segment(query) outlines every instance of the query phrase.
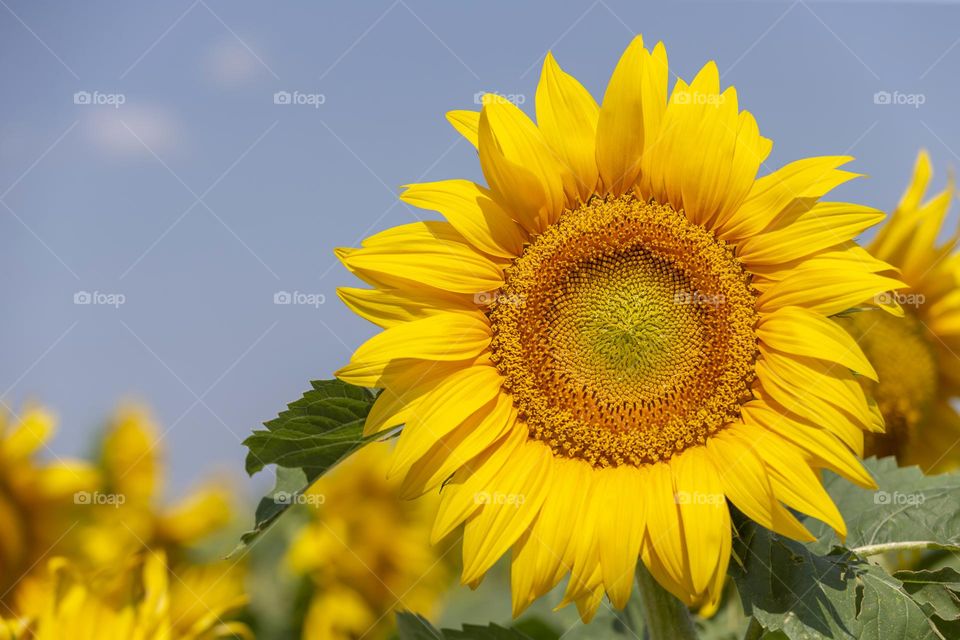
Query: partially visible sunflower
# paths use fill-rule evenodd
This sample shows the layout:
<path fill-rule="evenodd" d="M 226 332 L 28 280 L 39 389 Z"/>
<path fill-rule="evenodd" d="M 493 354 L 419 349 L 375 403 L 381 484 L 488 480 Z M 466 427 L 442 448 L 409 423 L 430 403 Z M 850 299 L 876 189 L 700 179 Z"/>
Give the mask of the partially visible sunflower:
<path fill-rule="evenodd" d="M 384 389 L 366 421 L 368 434 L 405 423 L 391 465 L 408 497 L 443 487 L 432 537 L 438 541 L 463 523 L 463 582 L 475 586 L 499 557 L 512 548 L 512 586 L 515 616 L 569 573 L 565 602 L 576 602 L 583 619 L 591 619 L 605 593 L 618 608 L 628 601 L 639 556 L 660 583 L 685 602 L 711 611 L 719 599 L 732 545 L 728 500 L 755 521 L 785 536 L 808 541 L 812 535 L 786 507 L 823 519 L 843 537 L 845 522 L 819 481 L 818 470 L 828 468 L 864 487 L 875 486 L 860 462 L 864 431 L 880 431 L 883 422 L 856 380 L 877 376 L 855 341 L 831 317 L 902 283 L 880 273 L 891 268 L 852 243 L 855 236 L 884 217 L 877 209 L 818 199 L 856 174 L 839 169 L 850 157 L 809 157 L 757 178 L 771 147 L 731 87 L 721 92 L 718 68 L 711 61 L 688 83 L 678 79 L 669 95 L 667 54 L 661 43 L 649 52 L 638 37 L 628 47 L 612 75 L 601 106 L 547 54 L 536 96 L 536 124 L 510 102 L 487 95 L 481 111 L 447 114 L 454 126 L 476 146 L 487 187 L 459 179 L 408 186 L 401 200 L 445 215 L 446 221 L 416 222 L 380 232 L 354 248 L 336 250 L 344 265 L 374 289 L 340 289 L 340 296 L 353 311 L 385 329 L 360 347 L 338 375 L 345 382 Z"/>
<path fill-rule="evenodd" d="M 928 153 L 921 151 L 917 158 L 912 179 L 895 210 L 868 248 L 872 254 L 896 267 L 907 287 L 896 294 L 883 294 L 901 301 L 906 317 L 898 318 L 880 313 L 857 313 L 844 320 L 849 331 L 854 335 L 878 374 L 879 383 L 868 383 L 869 392 L 876 398 L 887 425 L 886 433 L 871 434 L 867 441 L 867 452 L 878 456 L 895 455 L 902 465 L 919 465 L 929 472 L 947 471 L 960 465 L 960 416 L 950 404 L 960 393 L 960 255 L 956 252 L 959 230 L 941 243 L 938 239 L 956 191 L 952 177 L 945 189 L 928 199 L 923 200 L 933 173 Z"/>
<path fill-rule="evenodd" d="M 69 554 L 72 564 L 95 584 L 97 597 L 107 601 L 116 601 L 138 584 L 137 568 L 144 553 L 162 553 L 170 571 L 170 624 L 177 637 L 194 637 L 195 630 L 209 627 L 222 610 L 240 608 L 247 600 L 245 589 L 246 567 L 244 563 L 209 561 L 199 547 L 228 525 L 232 516 L 231 498 L 225 486 L 211 483 L 170 506 L 162 505 L 160 499 L 164 477 L 158 429 L 146 409 L 136 405 L 124 405 L 119 408 L 104 433 L 99 456 L 99 468 L 102 481 L 86 509 L 83 519 L 70 536 Z"/>
<path fill-rule="evenodd" d="M 55 420 L 51 413 L 39 407 L 29 407 L 18 417 L 12 418 L 0 412 L 0 595 L 0 604 L 6 605 L 13 592 L 12 587 L 39 564 L 42 570 L 42 558 L 53 551 L 75 524 L 77 513 L 73 498 L 76 492 L 93 490 L 97 483 L 97 474 L 91 465 L 76 461 L 41 462 L 42 449 L 55 431 Z"/>
<path fill-rule="evenodd" d="M 243 602 L 234 599 L 212 604 L 202 617 L 195 617 L 189 628 L 177 624 L 176 589 L 172 590 L 164 553 L 146 553 L 128 590 L 121 599 L 113 595 L 106 597 L 92 578 L 86 572 L 78 571 L 66 558 L 53 558 L 48 565 L 48 576 L 41 578 L 31 578 L 20 591 L 20 610 L 26 612 L 15 618 L 0 615 L 0 640 L 102 640 L 107 639 L 170 640 L 212 640 L 216 638 L 253 638 L 251 632 L 243 623 L 223 621 Z"/>
<path fill-rule="evenodd" d="M 450 578 L 449 565 L 429 543 L 430 528 L 437 501 L 428 497 L 413 502 L 400 499 L 398 481 L 387 481 L 390 446 L 376 442 L 358 452 L 312 486 L 305 501 L 310 504 L 311 520 L 297 535 L 288 552 L 287 563 L 293 573 L 310 577 L 312 594 L 303 626 L 303 640 L 346 640 L 361 637 L 373 640 L 387 638 L 394 629 L 393 611 L 410 610 L 429 617 L 436 611 L 440 597 Z"/>
<path fill-rule="evenodd" d="M 163 487 L 162 451 L 159 445 L 160 432 L 147 409 L 130 403 L 119 408 L 104 433 L 99 458 L 99 467 L 103 481 L 98 490 L 104 497 L 99 504 L 93 501 L 77 536 L 82 547 L 80 553 L 95 568 L 124 567 L 126 560 L 144 548 L 163 549 L 174 563 L 183 559 L 190 549 L 226 526 L 232 517 L 231 496 L 223 485 L 212 483 L 203 487 L 170 506 L 162 505 L 159 498 Z"/>

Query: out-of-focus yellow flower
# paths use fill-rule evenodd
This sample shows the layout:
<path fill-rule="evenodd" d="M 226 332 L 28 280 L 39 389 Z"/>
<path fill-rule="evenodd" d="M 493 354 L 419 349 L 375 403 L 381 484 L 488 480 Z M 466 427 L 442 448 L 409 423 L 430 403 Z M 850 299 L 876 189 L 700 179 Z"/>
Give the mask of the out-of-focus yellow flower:
<path fill-rule="evenodd" d="M 135 587 L 138 577 L 136 570 L 143 553 L 162 554 L 169 569 L 169 594 L 170 627 L 176 638 L 207 637 L 199 633 L 220 623 L 221 612 L 241 607 L 246 601 L 244 586 L 246 564 L 219 562 L 198 564 L 194 547 L 226 526 L 232 517 L 230 495 L 225 487 L 211 483 L 170 506 L 161 505 L 160 496 L 164 482 L 159 430 L 145 408 L 127 404 L 119 409 L 104 435 L 98 459 L 102 482 L 86 501 L 84 518 L 71 537 L 70 556 L 79 571 L 94 580 L 98 598 L 114 602 Z"/>
<path fill-rule="evenodd" d="M 182 625 L 183 610 L 178 610 L 178 589 L 171 582 L 164 553 L 147 553 L 135 582 L 124 598 L 104 597 L 95 580 L 76 570 L 68 560 L 61 558 L 52 559 L 48 566 L 49 575 L 43 578 L 32 578 L 20 595 L 30 601 L 20 606 L 26 612 L 16 619 L 0 620 L 0 640 L 168 640 L 207 640 L 231 637 L 253 638 L 251 632 L 241 623 L 225 622 L 221 619 L 245 603 L 242 598 L 233 597 L 207 602 L 210 608 L 201 616 L 192 616 L 190 626 Z"/>
<path fill-rule="evenodd" d="M 135 405 L 126 405 L 119 409 L 104 435 L 100 458 L 103 481 L 100 491 L 89 500 L 90 516 L 78 536 L 82 548 L 81 553 L 95 567 L 123 566 L 124 560 L 143 548 L 165 550 L 175 564 L 183 554 L 184 550 L 225 526 L 232 517 L 230 496 L 225 487 L 209 483 L 171 506 L 161 506 L 158 499 L 163 483 L 159 429 L 145 409 Z"/>
<path fill-rule="evenodd" d="M 95 488 L 98 476 L 92 466 L 81 462 L 59 460 L 49 463 L 39 463 L 41 451 L 55 431 L 55 420 L 51 413 L 39 407 L 30 407 L 15 419 L 0 413 L 0 595 L 0 603 L 6 606 L 14 585 L 39 564 L 43 557 L 53 551 L 76 523 L 75 494 Z"/>
<path fill-rule="evenodd" d="M 314 592 L 303 626 L 303 640 L 336 640 L 363 637 L 373 640 L 387 637 L 393 627 L 393 610 L 410 610 L 429 616 L 437 607 L 441 593 L 448 584 L 451 572 L 442 555 L 442 549 L 431 547 L 429 537 L 437 502 L 429 497 L 414 501 L 401 500 L 399 482 L 388 480 L 390 445 L 375 443 L 366 446 L 312 486 L 303 498 L 313 514 L 311 520 L 298 534 L 288 552 L 287 563 L 292 572 L 311 577 Z"/>
<path fill-rule="evenodd" d="M 882 313 L 856 313 L 846 319 L 848 329 L 856 338 L 879 375 L 879 383 L 864 382 L 874 395 L 885 420 L 887 432 L 867 434 L 866 454 L 895 455 L 902 465 L 919 465 L 928 472 L 942 472 L 960 465 L 960 416 L 949 402 L 960 394 L 960 270 L 960 254 L 955 251 L 960 231 L 941 243 L 937 241 L 955 193 L 952 177 L 947 188 L 925 201 L 925 194 L 932 175 L 931 163 L 926 151 L 921 151 L 916 161 L 913 178 L 896 209 L 869 247 L 872 255 L 895 266 L 907 287 L 887 297 L 900 303 L 906 314 L 901 318 Z"/>

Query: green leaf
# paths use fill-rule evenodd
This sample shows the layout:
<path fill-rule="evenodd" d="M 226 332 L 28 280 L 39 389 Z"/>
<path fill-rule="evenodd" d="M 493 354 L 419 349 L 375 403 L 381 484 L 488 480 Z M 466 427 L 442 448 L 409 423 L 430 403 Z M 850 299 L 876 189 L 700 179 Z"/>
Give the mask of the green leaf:
<path fill-rule="evenodd" d="M 948 609 L 938 616 L 934 596 L 943 608 L 955 594 L 949 584 L 920 586 L 917 581 L 935 577 L 918 572 L 890 575 L 867 558 L 890 551 L 924 549 L 960 550 L 960 477 L 949 475 L 925 476 L 916 468 L 899 468 L 892 458 L 864 461 L 879 486 L 877 490 L 864 490 L 832 474 L 825 473 L 824 484 L 843 516 L 849 530 L 844 547 L 827 525 L 807 517 L 805 523 L 818 540 L 806 545 L 790 541 L 742 519 L 731 570 L 745 609 L 769 631 L 781 631 L 791 638 L 884 638 L 888 637 L 919 638 L 958 637 L 959 617 Z"/>
<path fill-rule="evenodd" d="M 494 624 L 486 626 L 465 624 L 461 630 L 454 630 L 448 629 L 438 630 L 420 615 L 409 612 L 398 612 L 397 617 L 397 633 L 399 640 L 555 640 L 560 637 L 555 632 L 548 636 L 542 635 L 530 636 L 518 628 L 510 629 Z M 546 625 L 536 626 L 536 633 L 542 634 Z"/>
<path fill-rule="evenodd" d="M 897 467 L 894 457 L 880 459 L 870 458 L 864 462 L 878 484 L 877 491 L 863 489 L 833 474 L 825 474 L 824 484 L 843 516 L 848 529 L 845 547 L 870 555 L 887 547 L 912 543 L 918 548 L 942 548 L 960 551 L 960 476 L 952 474 L 926 476 L 916 467 Z M 819 541 L 811 547 L 818 553 L 827 553 L 836 542 L 828 527 L 819 521 L 809 520 L 805 523 Z"/>
<path fill-rule="evenodd" d="M 895 572 L 893 576 L 902 582 L 905 589 L 924 610 L 944 636 L 950 638 L 960 637 L 960 572 L 951 567 L 944 567 L 934 570 L 903 570 Z"/>
<path fill-rule="evenodd" d="M 267 430 L 254 431 L 243 443 L 249 450 L 246 463 L 247 474 L 253 475 L 269 464 L 276 464 L 283 467 L 308 469 L 308 480 L 313 480 L 341 459 L 374 438 L 364 438 L 362 434 L 364 423 L 375 398 L 368 390 L 335 380 L 312 381 L 313 388 L 305 393 L 302 398 L 288 405 L 288 409 L 280 413 L 278 417 L 265 423 Z"/>
<path fill-rule="evenodd" d="M 277 464 L 277 481 L 274 490 L 260 501 L 256 511 L 254 528 L 242 535 L 240 544 L 231 556 L 251 544 L 293 505 L 299 503 L 299 498 L 317 478 L 362 446 L 379 438 L 363 436 L 363 426 L 375 398 L 368 390 L 335 380 L 311 382 L 313 388 L 305 393 L 276 418 L 265 423 L 266 430 L 255 431 L 243 442 L 249 449 L 246 462 L 246 470 L 251 476 L 270 464 Z"/>
<path fill-rule="evenodd" d="M 731 563 L 731 574 L 736 582 L 745 611 L 752 616 L 768 631 L 781 631 L 791 639 L 802 640 L 823 638 L 840 639 L 884 640 L 891 638 L 922 640 L 943 638 L 928 620 L 926 613 L 904 588 L 903 584 L 878 566 L 841 549 L 823 556 L 815 555 L 808 546 L 780 537 L 751 522 L 743 522 L 738 528 L 740 535 L 734 548 L 741 564 Z"/>

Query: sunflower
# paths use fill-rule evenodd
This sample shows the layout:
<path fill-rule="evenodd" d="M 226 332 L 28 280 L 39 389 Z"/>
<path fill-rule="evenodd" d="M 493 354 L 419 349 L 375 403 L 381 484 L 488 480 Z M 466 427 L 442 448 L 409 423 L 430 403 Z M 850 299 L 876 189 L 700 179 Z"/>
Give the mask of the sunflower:
<path fill-rule="evenodd" d="M 430 617 L 436 610 L 442 592 L 449 582 L 450 570 L 443 553 L 431 547 L 428 541 L 436 500 L 429 497 L 410 502 L 400 499 L 398 481 L 387 480 L 391 448 L 388 444 L 374 443 L 357 453 L 311 487 L 304 500 L 310 505 L 311 519 L 297 534 L 287 554 L 287 564 L 294 574 L 309 577 L 311 594 L 303 626 L 303 640 L 345 640 L 361 637 L 373 640 L 390 637 L 395 628 L 391 613 L 398 610 L 409 610 Z"/>
<path fill-rule="evenodd" d="M 99 480 L 93 466 L 77 461 L 56 460 L 52 463 L 39 462 L 39 454 L 55 431 L 56 421 L 51 413 L 35 405 L 26 409 L 16 418 L 0 413 L 0 595 L 0 605 L 6 607 L 17 583 L 38 566 L 42 566 L 44 557 L 53 551 L 76 524 L 78 508 L 74 504 L 75 493 L 93 489 Z"/>
<path fill-rule="evenodd" d="M 127 594 L 141 583 L 140 572 L 144 553 L 162 555 L 168 574 L 167 610 L 169 626 L 178 638 L 207 637 L 197 631 L 215 627 L 225 612 L 241 608 L 246 602 L 245 585 L 246 563 L 211 561 L 199 547 L 208 543 L 215 534 L 225 530 L 232 516 L 230 497 L 225 488 L 212 484 L 201 488 L 169 506 L 158 504 L 164 481 L 164 464 L 158 444 L 159 430 L 145 407 L 126 403 L 118 408 L 103 434 L 98 460 L 101 483 L 85 507 L 82 519 L 68 537 L 65 552 L 74 572 L 83 575 L 98 599 L 119 607 Z"/>
<path fill-rule="evenodd" d="M 27 583 L 21 591 L 21 599 L 28 601 L 22 608 L 31 613 L 14 618 L 0 618 L 0 640 L 56 640 L 66 637 L 76 640 L 111 638 L 137 638 L 145 640 L 212 640 L 216 638 L 253 638 L 250 630 L 243 623 L 222 621 L 243 601 L 226 600 L 193 621 L 192 627 L 182 629 L 177 627 L 176 590 L 172 590 L 164 553 L 149 553 L 141 561 L 134 583 L 119 603 L 114 596 L 105 597 L 86 573 L 78 570 L 67 558 L 57 557 L 48 562 L 48 576 Z"/>
<path fill-rule="evenodd" d="M 891 268 L 854 244 L 852 238 L 884 217 L 876 209 L 819 198 L 857 174 L 840 169 L 849 157 L 817 157 L 796 161 L 758 179 L 757 172 L 772 148 L 749 112 L 739 110 L 735 89 L 721 91 L 717 66 L 708 62 L 689 84 L 678 78 L 668 98 L 668 63 L 663 43 L 648 51 L 638 36 L 621 57 L 600 105 L 547 54 L 536 95 L 536 124 L 502 97 L 486 96 L 480 112 L 453 111 L 448 119 L 477 149 L 487 187 L 459 179 L 407 186 L 401 200 L 447 218 L 398 226 L 336 253 L 346 268 L 374 288 L 339 290 L 346 305 L 384 330 L 359 347 L 337 376 L 349 383 L 383 389 L 367 419 L 367 434 L 404 424 L 390 467 L 408 497 L 443 487 L 431 538 L 439 541 L 463 524 L 463 582 L 472 586 L 510 549 L 514 616 L 569 574 L 564 603 L 575 602 L 584 621 L 592 618 L 605 593 L 616 607 L 626 606 L 639 558 L 662 585 L 687 604 L 709 612 L 719 599 L 731 549 L 730 503 L 762 525 L 791 538 L 810 541 L 811 534 L 789 509 L 821 519 L 843 537 L 845 522 L 819 481 L 819 469 L 829 469 L 864 487 L 875 486 L 860 462 L 864 431 L 880 431 L 883 422 L 856 379 L 877 376 L 853 338 L 831 317 L 902 284 L 880 272 Z M 892 314 L 897 306 L 878 300 Z"/>
<path fill-rule="evenodd" d="M 87 559 L 88 565 L 97 570 L 114 567 L 123 572 L 129 559 L 144 548 L 164 549 L 174 564 L 186 558 L 191 549 L 228 525 L 232 516 L 230 496 L 225 488 L 211 482 L 170 505 L 158 505 L 164 477 L 162 453 L 158 445 L 159 429 L 147 410 L 139 405 L 125 404 L 118 408 L 103 435 L 99 455 L 99 470 L 103 480 L 98 492 L 103 498 L 98 501 L 92 500 L 86 517 L 78 528 L 75 536 L 80 547 L 78 555 Z"/>
<path fill-rule="evenodd" d="M 925 201 L 924 197 L 933 174 L 928 153 L 921 151 L 917 158 L 912 180 L 891 217 L 881 229 L 869 247 L 872 254 L 896 267 L 908 288 L 884 296 L 901 304 L 905 311 L 903 319 L 875 313 L 854 313 L 844 321 L 879 374 L 879 383 L 867 383 L 868 391 L 876 398 L 887 425 L 886 433 L 869 435 L 866 445 L 867 452 L 878 456 L 895 455 L 902 465 L 919 465 L 927 472 L 941 472 L 956 468 L 960 462 L 960 417 L 949 402 L 960 394 L 960 290 L 960 254 L 955 253 L 959 231 L 940 244 L 938 238 L 956 191 L 952 179 L 947 188 Z"/>

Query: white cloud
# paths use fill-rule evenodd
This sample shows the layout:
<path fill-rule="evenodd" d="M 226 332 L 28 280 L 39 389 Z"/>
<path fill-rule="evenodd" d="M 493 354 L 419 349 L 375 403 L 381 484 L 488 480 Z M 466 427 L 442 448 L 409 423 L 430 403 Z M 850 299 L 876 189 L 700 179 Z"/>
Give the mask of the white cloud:
<path fill-rule="evenodd" d="M 182 129 L 177 119 L 168 109 L 154 105 L 134 105 L 127 103 L 119 108 L 103 107 L 86 107 L 91 111 L 84 119 L 82 127 L 85 138 L 94 146 L 106 154 L 121 157 L 151 157 L 154 153 L 163 158 L 182 143 Z"/>
<path fill-rule="evenodd" d="M 204 71 L 208 78 L 217 85 L 229 88 L 233 88 L 249 84 L 264 70 L 263 66 L 256 56 L 234 37 L 229 37 L 210 46 L 205 53 L 202 65 Z"/>

